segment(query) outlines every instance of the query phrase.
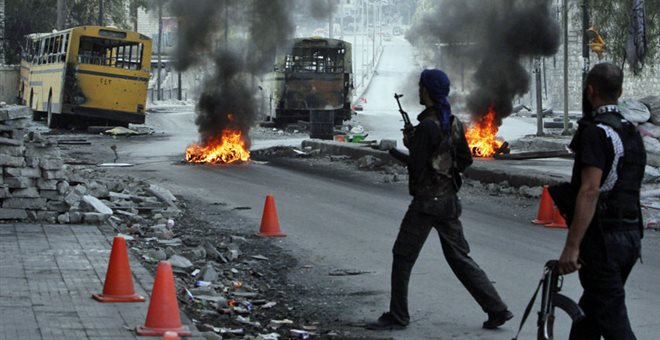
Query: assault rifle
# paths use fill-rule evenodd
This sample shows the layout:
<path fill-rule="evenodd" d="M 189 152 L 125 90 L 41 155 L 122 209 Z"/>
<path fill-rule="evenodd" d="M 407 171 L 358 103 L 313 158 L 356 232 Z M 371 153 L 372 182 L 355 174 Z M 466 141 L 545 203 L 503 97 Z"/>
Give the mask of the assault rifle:
<path fill-rule="evenodd" d="M 398 104 L 400 114 L 402 115 L 404 122 L 404 131 L 408 131 L 412 129 L 413 126 L 412 126 L 408 113 L 403 110 L 400 102 L 400 98 L 403 97 L 403 94 L 399 94 L 395 93 L 394 96 Z"/>
<path fill-rule="evenodd" d="M 523 326 L 529 315 L 541 287 L 543 288 L 541 292 L 541 307 L 538 313 L 538 320 L 537 324 L 538 328 L 537 337 L 538 340 L 553 340 L 553 330 L 555 317 L 554 312 L 555 306 L 567 313 L 574 323 L 583 319 L 585 315 L 579 305 L 569 298 L 559 293 L 563 284 L 563 277 L 559 272 L 558 260 L 550 260 L 545 265 L 543 275 L 531 300 L 525 310 L 518 332 L 512 340 L 517 340 Z"/>

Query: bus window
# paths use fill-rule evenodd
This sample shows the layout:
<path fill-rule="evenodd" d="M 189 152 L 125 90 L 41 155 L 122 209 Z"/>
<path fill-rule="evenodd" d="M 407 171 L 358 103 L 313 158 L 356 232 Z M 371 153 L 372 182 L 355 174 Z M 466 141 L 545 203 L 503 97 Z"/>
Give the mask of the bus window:
<path fill-rule="evenodd" d="M 135 70 L 140 70 L 142 67 L 142 58 L 143 44 L 111 39 L 104 39 L 88 37 L 81 37 L 78 59 L 79 63 L 84 64 L 91 64 Z"/>

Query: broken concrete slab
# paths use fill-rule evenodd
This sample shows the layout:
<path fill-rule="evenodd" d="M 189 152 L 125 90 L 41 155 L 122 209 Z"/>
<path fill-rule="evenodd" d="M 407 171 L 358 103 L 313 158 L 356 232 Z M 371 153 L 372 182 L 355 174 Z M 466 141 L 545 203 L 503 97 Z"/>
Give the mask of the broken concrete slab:
<path fill-rule="evenodd" d="M 5 154 L 0 154 L 0 166 L 13 167 L 25 167 L 25 161 L 24 157 L 20 157 L 12 156 Z"/>
<path fill-rule="evenodd" d="M 34 185 L 34 180 L 26 177 L 6 177 L 8 178 L 4 178 L 4 184 L 6 185 L 11 189 L 20 189 L 24 188 L 33 187 Z"/>
<path fill-rule="evenodd" d="M 41 178 L 41 170 L 37 168 L 27 168 L 23 167 L 19 168 L 13 167 L 4 167 L 4 176 L 13 177 Z"/>
<path fill-rule="evenodd" d="M 28 218 L 27 214 L 25 209 L 16 209 L 0 208 L 0 220 L 23 220 Z"/>
<path fill-rule="evenodd" d="M 174 267 L 184 269 L 188 269 L 193 267 L 193 263 L 185 257 L 178 255 L 172 255 L 168 260 L 172 265 Z"/>
<path fill-rule="evenodd" d="M 23 145 L 23 141 L 21 140 L 12 139 L 3 137 L 0 137 L 0 145 L 7 146 L 21 146 Z"/>
<path fill-rule="evenodd" d="M 40 161 L 39 166 L 44 170 L 61 170 L 64 164 L 63 160 L 60 158 L 41 158 Z"/>
<path fill-rule="evenodd" d="M 39 192 L 36 188 L 32 187 L 33 188 L 27 188 L 14 190 L 11 192 L 11 196 L 17 198 L 37 198 L 41 197 Z"/>
<path fill-rule="evenodd" d="M 172 202 L 176 202 L 177 198 L 167 189 L 157 185 L 151 184 L 147 189 L 148 192 L 157 197 L 162 201 L 166 203 Z"/>
<path fill-rule="evenodd" d="M 22 157 L 25 151 L 25 147 L 23 146 L 16 146 L 0 145 L 0 154 L 4 154 L 17 157 Z"/>
<path fill-rule="evenodd" d="M 40 178 L 38 178 L 37 181 L 37 188 L 45 190 L 57 190 L 57 186 L 59 182 L 58 180 L 52 180 Z"/>
<path fill-rule="evenodd" d="M 94 197 L 90 195 L 85 195 L 82 197 L 82 201 L 91 208 L 95 211 L 101 214 L 108 215 L 108 217 L 112 215 L 113 213 L 112 209 L 111 209 L 106 205 L 95 197 Z"/>
<path fill-rule="evenodd" d="M 62 180 L 66 179 L 66 175 L 64 171 L 60 170 L 42 170 L 42 176 L 44 179 L 55 180 Z"/>
<path fill-rule="evenodd" d="M 7 198 L 2 203 L 2 208 L 26 209 L 41 210 L 46 208 L 46 198 Z"/>

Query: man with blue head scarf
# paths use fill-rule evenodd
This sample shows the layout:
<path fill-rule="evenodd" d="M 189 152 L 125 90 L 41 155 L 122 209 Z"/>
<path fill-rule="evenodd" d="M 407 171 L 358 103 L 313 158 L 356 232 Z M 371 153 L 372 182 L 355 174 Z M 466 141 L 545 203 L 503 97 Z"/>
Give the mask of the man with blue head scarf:
<path fill-rule="evenodd" d="M 409 171 L 409 191 L 413 199 L 403 220 L 393 248 L 393 256 L 390 309 L 379 318 L 377 322 L 368 324 L 367 328 L 377 330 L 406 328 L 410 320 L 407 298 L 409 281 L 412 269 L 423 246 L 433 227 L 438 231 L 444 255 L 452 270 L 473 297 L 488 315 L 488 319 L 483 323 L 483 327 L 489 329 L 497 328 L 513 317 L 484 272 L 469 255 L 469 246 L 463 235 L 462 225 L 459 219 L 461 207 L 457 194 L 461 184 L 461 172 L 472 163 L 471 153 L 464 134 L 464 130 L 460 120 L 452 115 L 448 97 L 450 89 L 450 82 L 448 77 L 443 71 L 436 69 L 422 71 L 419 86 L 420 103 L 427 108 L 417 117 L 419 123 L 416 127 L 404 129 L 404 143 L 409 150 L 409 157 L 394 149 L 390 151 L 392 155 L 406 163 Z"/>

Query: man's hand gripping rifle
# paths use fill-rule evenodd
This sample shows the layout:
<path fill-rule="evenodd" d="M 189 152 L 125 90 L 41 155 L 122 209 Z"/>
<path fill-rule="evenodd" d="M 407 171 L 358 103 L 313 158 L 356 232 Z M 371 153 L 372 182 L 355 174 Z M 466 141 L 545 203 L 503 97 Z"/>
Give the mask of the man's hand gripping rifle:
<path fill-rule="evenodd" d="M 408 142 L 412 137 L 414 130 L 414 128 L 410 120 L 408 113 L 403 110 L 400 102 L 400 98 L 403 97 L 403 94 L 396 94 L 395 92 L 394 97 L 397 102 L 398 107 L 404 121 L 404 127 L 402 130 L 404 135 L 403 139 L 404 145 L 408 146 Z M 405 164 L 407 164 L 408 160 L 408 155 L 400 151 L 395 148 L 391 148 L 389 152 L 391 156 Z"/>
<path fill-rule="evenodd" d="M 408 113 L 403 110 L 399 99 L 403 97 L 403 94 L 396 94 L 395 92 L 394 97 L 397 102 L 399 109 L 400 114 L 401 114 L 404 121 L 404 130 L 403 128 L 404 133 L 408 132 L 413 130 L 413 127 L 409 117 Z"/>
<path fill-rule="evenodd" d="M 543 276 L 531 300 L 526 308 L 517 334 L 512 340 L 517 339 L 524 324 L 529 315 L 541 287 L 541 307 L 538 313 L 538 319 L 537 324 L 538 328 L 537 337 L 538 340 L 553 340 L 553 330 L 555 317 L 554 312 L 556 306 L 567 313 L 574 323 L 584 318 L 584 313 L 579 306 L 573 300 L 558 292 L 562 289 L 563 277 L 559 274 L 558 260 L 550 260 L 545 265 Z"/>

